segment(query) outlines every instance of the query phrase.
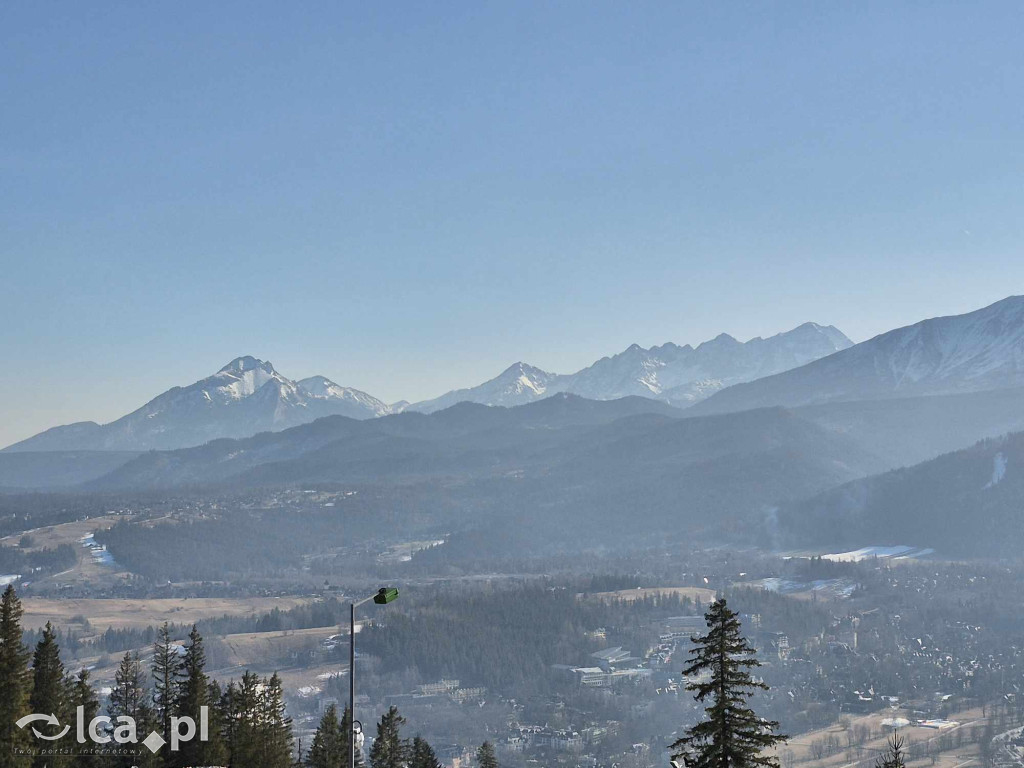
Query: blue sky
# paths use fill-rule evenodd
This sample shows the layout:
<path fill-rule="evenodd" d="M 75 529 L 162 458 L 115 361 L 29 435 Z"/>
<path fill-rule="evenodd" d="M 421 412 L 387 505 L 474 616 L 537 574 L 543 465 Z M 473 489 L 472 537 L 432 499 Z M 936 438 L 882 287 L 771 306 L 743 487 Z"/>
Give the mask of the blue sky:
<path fill-rule="evenodd" d="M 587 2 L 487 3 L 7 3 L 0 12 L 0 356 L 1 445 L 61 422 L 118 417 L 170 386 L 200 379 L 241 353 L 267 358 L 292 378 L 318 373 L 389 400 L 418 399 L 479 382 L 519 359 L 556 371 L 572 371 L 634 343 L 698 342 L 725 330 L 741 339 L 783 331 L 806 320 L 835 324 L 856 340 L 926 317 L 970 310 L 1021 290 L 1024 280 L 1024 57 L 1019 39 L 1024 10 L 1018 3 Z"/>

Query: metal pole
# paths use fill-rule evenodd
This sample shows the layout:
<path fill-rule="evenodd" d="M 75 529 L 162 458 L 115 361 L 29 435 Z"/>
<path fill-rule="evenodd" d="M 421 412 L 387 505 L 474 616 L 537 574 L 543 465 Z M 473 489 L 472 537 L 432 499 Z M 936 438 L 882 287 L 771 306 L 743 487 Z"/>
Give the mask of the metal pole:
<path fill-rule="evenodd" d="M 350 638 L 349 671 L 350 678 L 349 693 L 349 714 L 350 718 L 348 738 L 348 768 L 355 768 L 355 713 L 354 709 L 355 695 L 355 653 L 354 649 L 355 637 L 355 601 L 350 603 Z"/>
<path fill-rule="evenodd" d="M 349 708 L 350 722 L 348 768 L 355 768 L 355 725 L 356 721 L 355 713 L 355 612 L 357 607 L 370 601 L 385 603 L 393 601 L 398 595 L 398 590 L 394 588 L 381 588 L 377 593 L 358 601 L 353 600 L 350 604 L 350 641 L 349 664 Z"/>

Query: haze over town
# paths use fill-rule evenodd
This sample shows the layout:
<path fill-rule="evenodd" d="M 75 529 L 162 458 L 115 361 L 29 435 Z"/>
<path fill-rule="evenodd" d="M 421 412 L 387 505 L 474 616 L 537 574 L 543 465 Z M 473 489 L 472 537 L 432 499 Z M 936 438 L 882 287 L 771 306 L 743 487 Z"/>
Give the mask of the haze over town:
<path fill-rule="evenodd" d="M 58 4 L 0 9 L 0 270 L 0 768 L 1024 768 L 1024 157 L 1020 4 L 816 3 L 203 4 Z"/>

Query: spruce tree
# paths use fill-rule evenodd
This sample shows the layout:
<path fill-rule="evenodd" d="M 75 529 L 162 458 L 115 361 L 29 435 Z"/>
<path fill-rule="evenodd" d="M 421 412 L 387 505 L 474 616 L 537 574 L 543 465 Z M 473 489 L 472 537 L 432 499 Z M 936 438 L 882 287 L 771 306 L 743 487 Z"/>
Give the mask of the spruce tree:
<path fill-rule="evenodd" d="M 118 717 L 131 717 L 136 724 L 137 752 L 135 756 L 130 755 L 116 756 L 110 760 L 114 766 L 126 768 L 133 766 L 145 768 L 162 765 L 162 760 L 158 754 L 154 755 L 145 747 L 140 744 L 151 731 L 159 727 L 148 699 L 145 670 L 137 652 L 127 652 L 123 658 L 115 674 L 115 680 L 108 702 L 108 712 L 113 721 L 115 731 L 120 724 Z"/>
<path fill-rule="evenodd" d="M 409 768 L 442 768 L 433 749 L 425 740 L 417 735 L 412 742 Z"/>
<path fill-rule="evenodd" d="M 260 700 L 260 741 L 262 745 L 262 753 L 260 765 L 266 768 L 291 768 L 293 745 L 292 721 L 286 714 L 283 689 L 279 676 L 275 673 L 270 679 L 263 682 Z"/>
<path fill-rule="evenodd" d="M 307 768 L 347 768 L 348 757 L 347 744 L 343 739 L 336 705 L 331 704 L 325 712 L 320 721 L 312 742 L 306 761 Z"/>
<path fill-rule="evenodd" d="M 231 682 L 225 691 L 223 708 L 226 728 L 226 743 L 228 754 L 228 765 L 233 766 L 259 765 L 262 761 L 262 747 L 259 736 L 260 702 L 261 682 L 256 674 L 246 671 L 238 683 Z"/>
<path fill-rule="evenodd" d="M 89 671 L 83 668 L 69 684 L 68 696 L 71 710 L 76 710 L 80 705 L 83 710 L 83 719 L 86 729 L 99 712 L 99 703 L 95 692 L 89 682 Z M 71 760 L 71 768 L 100 768 L 100 756 L 89 753 L 89 749 L 85 749 Z M 85 747 L 89 748 L 93 745 L 87 743 Z"/>
<path fill-rule="evenodd" d="M 33 657 L 33 685 L 29 703 L 30 710 L 34 713 L 53 715 L 61 720 L 60 724 L 54 725 L 43 723 L 35 726 L 43 736 L 58 736 L 67 722 L 68 702 L 64 667 L 61 661 L 55 631 L 48 621 L 36 647 Z M 51 740 L 36 738 L 36 750 L 45 750 L 33 758 L 32 764 L 33 768 L 60 768 L 67 765 L 69 760 L 67 755 L 59 754 L 51 755 L 46 752 L 57 746 L 68 747 L 69 743 L 61 744 Z"/>
<path fill-rule="evenodd" d="M 24 645 L 21 623 L 23 608 L 13 586 L 7 585 L 0 600 L 0 768 L 22 768 L 27 762 L 16 754 L 16 750 L 30 748 L 29 734 L 15 726 L 16 721 L 29 712 L 29 697 L 31 682 L 29 667 L 30 653 Z"/>
<path fill-rule="evenodd" d="M 478 748 L 476 758 L 477 758 L 478 768 L 498 768 L 498 763 L 493 746 L 489 741 L 486 741 Z"/>
<path fill-rule="evenodd" d="M 671 746 L 674 760 L 682 759 L 687 768 L 778 768 L 778 758 L 764 753 L 786 738 L 775 733 L 779 723 L 758 717 L 747 705 L 747 700 L 756 690 L 768 690 L 764 683 L 753 679 L 748 670 L 760 666 L 753 649 L 742 635 L 737 614 L 729 609 L 724 598 L 712 603 L 705 615 L 708 628 L 707 635 L 692 638 L 695 646 L 690 655 L 690 664 L 681 674 L 695 678 L 686 688 L 694 692 L 697 702 L 711 701 L 705 708 L 708 718 L 688 729 L 685 735 Z"/>
<path fill-rule="evenodd" d="M 393 706 L 382 717 L 377 726 L 377 735 L 370 750 L 370 768 L 403 768 L 409 753 L 408 743 L 401 738 L 400 729 L 406 720 L 399 714 L 397 708 Z"/>
<path fill-rule="evenodd" d="M 206 755 L 206 764 L 219 766 L 227 764 L 226 734 L 228 729 L 227 717 L 222 707 L 223 697 L 222 689 L 217 681 L 211 680 L 208 685 L 207 699 L 209 708 L 209 738 L 204 748 Z"/>
<path fill-rule="evenodd" d="M 222 692 L 220 702 L 217 708 L 217 720 L 220 738 L 224 748 L 226 765 L 231 765 L 234 761 L 235 752 L 240 726 L 236 705 L 238 700 L 238 691 L 235 683 L 232 680 Z"/>
<path fill-rule="evenodd" d="M 165 622 L 160 628 L 153 649 L 152 674 L 154 681 L 153 701 L 154 711 L 160 733 L 166 742 L 170 743 L 171 733 L 170 720 L 175 714 L 175 707 L 181 675 L 181 658 L 176 647 L 172 642 L 168 623 Z"/>
<path fill-rule="evenodd" d="M 197 725 L 197 737 L 180 745 L 179 750 L 172 759 L 175 766 L 196 766 L 215 765 L 217 758 L 221 757 L 218 735 L 218 729 L 214 727 L 212 710 L 220 695 L 218 690 L 215 699 L 211 699 L 210 681 L 205 671 L 206 659 L 202 636 L 194 624 L 189 635 L 189 641 L 180 665 L 174 701 L 175 715 L 191 717 Z M 207 707 L 210 729 L 208 741 L 201 741 L 198 736 L 203 706 Z"/>

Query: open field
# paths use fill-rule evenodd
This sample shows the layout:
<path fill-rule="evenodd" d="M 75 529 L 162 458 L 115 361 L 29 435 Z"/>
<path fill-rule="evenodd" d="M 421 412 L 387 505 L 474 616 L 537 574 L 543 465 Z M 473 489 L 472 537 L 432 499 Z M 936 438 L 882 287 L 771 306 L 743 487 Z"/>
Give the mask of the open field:
<path fill-rule="evenodd" d="M 695 601 L 700 600 L 704 605 L 715 600 L 716 591 L 708 588 L 690 587 L 658 587 L 656 588 L 643 588 L 619 590 L 610 592 L 590 593 L 587 597 L 593 599 L 609 601 L 630 602 L 651 597 L 675 595 L 681 598 L 685 597 Z"/>
<path fill-rule="evenodd" d="M 816 768 L 872 768 L 878 756 L 883 753 L 892 730 L 881 724 L 887 718 L 907 716 L 900 712 L 885 711 L 866 715 L 850 717 L 829 727 L 795 736 L 778 750 L 784 768 L 807 765 Z M 911 746 L 909 766 L 938 766 L 942 768 L 965 768 L 978 765 L 978 745 L 967 741 L 971 730 L 984 724 L 984 717 L 980 708 L 949 715 L 951 719 L 960 725 L 941 730 L 913 725 L 901 727 L 898 734 Z M 923 749 L 914 749 L 912 745 L 938 744 L 942 736 L 956 736 L 957 731 L 963 731 L 964 743 L 939 753 L 934 762 L 923 754 Z M 831 739 L 840 746 L 832 755 L 821 755 L 820 745 Z M 857 738 L 866 732 L 867 738 Z"/>
<path fill-rule="evenodd" d="M 35 529 L 0 539 L 0 545 L 13 547 L 18 545 L 23 535 L 29 534 L 36 544 L 28 550 L 52 548 L 65 544 L 72 546 L 78 557 L 77 564 L 64 572 L 35 579 L 37 585 L 68 584 L 100 586 L 111 584 L 123 579 L 126 573 L 122 568 L 94 557 L 92 551 L 83 545 L 83 539 L 98 531 L 108 529 L 124 517 L 120 515 L 113 514 Z"/>
<path fill-rule="evenodd" d="M 36 545 L 33 549 L 45 547 L 55 547 L 61 544 L 69 544 L 77 546 L 81 538 L 92 532 L 110 527 L 121 519 L 121 515 L 108 515 L 99 517 L 28 530 L 0 538 L 0 546 L 17 546 L 23 535 L 30 535 L 35 541 Z"/>
<path fill-rule="evenodd" d="M 313 598 L 305 597 L 258 598 L 185 598 L 138 600 L 128 599 L 58 599 L 29 597 L 23 601 L 25 613 L 23 623 L 26 628 L 39 628 L 49 621 L 59 625 L 69 624 L 74 616 L 85 616 L 96 629 L 103 630 L 109 627 L 120 628 L 155 626 L 165 622 L 187 624 L 207 618 L 213 618 L 225 615 L 239 616 L 258 615 L 277 608 L 283 611 L 310 602 Z"/>
<path fill-rule="evenodd" d="M 305 654 L 318 648 L 322 642 L 331 636 L 339 633 L 338 627 L 333 627 L 226 635 L 221 640 L 230 652 L 230 664 L 235 665 L 249 665 L 259 667 L 268 659 L 279 660 L 290 654 Z M 347 638 L 347 627 L 345 633 Z"/>

